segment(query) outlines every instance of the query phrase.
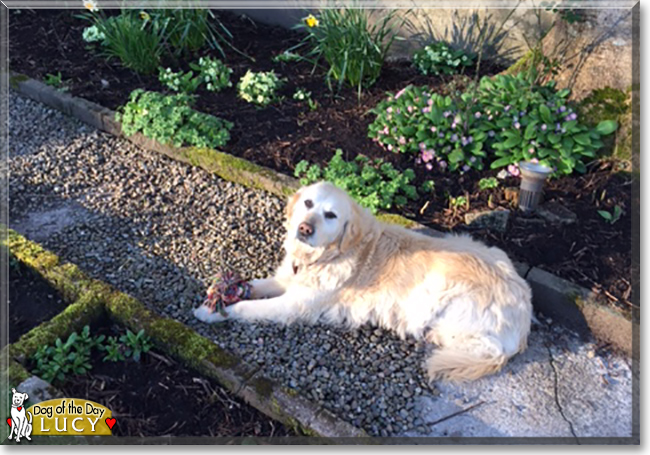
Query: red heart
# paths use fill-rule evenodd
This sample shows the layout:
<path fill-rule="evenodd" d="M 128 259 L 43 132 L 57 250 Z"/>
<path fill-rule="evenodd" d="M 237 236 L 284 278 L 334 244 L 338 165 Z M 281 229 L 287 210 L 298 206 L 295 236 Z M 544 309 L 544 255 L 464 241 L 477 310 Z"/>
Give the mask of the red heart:
<path fill-rule="evenodd" d="M 22 410 L 22 406 L 20 407 L 18 407 L 17 410 L 20 411 Z"/>
<path fill-rule="evenodd" d="M 112 429 L 116 422 L 116 419 L 114 418 L 106 418 L 105 421 L 108 427 L 112 430 Z"/>
<path fill-rule="evenodd" d="M 11 418 L 7 418 L 6 420 L 9 426 L 11 427 L 12 425 L 12 420 Z"/>

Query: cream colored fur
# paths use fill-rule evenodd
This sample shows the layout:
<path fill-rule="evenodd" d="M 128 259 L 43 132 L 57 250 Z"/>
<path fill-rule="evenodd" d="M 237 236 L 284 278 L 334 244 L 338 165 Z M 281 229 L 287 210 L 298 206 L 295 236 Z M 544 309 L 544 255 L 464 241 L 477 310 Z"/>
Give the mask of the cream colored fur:
<path fill-rule="evenodd" d="M 531 291 L 527 284 L 517 273 L 507 255 L 500 249 L 490 248 L 466 236 L 450 236 L 442 239 L 425 236 L 394 225 L 382 224 L 339 189 L 328 183 L 319 183 L 302 189 L 291 198 L 287 206 L 287 236 L 284 244 L 286 256 L 273 278 L 252 281 L 254 300 L 240 302 L 227 308 L 228 318 L 250 321 L 269 321 L 279 323 L 303 322 L 314 323 L 318 321 L 353 328 L 368 322 L 393 330 L 402 337 L 408 334 L 425 339 L 438 346 L 426 364 L 430 379 L 471 380 L 499 370 L 509 358 L 526 348 L 532 318 Z M 196 317 L 206 322 L 219 322 L 227 319 L 203 306 L 195 310 Z M 298 239 L 298 225 L 304 221 L 312 223 L 315 232 L 309 240 Z M 311 201 L 312 208 L 306 207 L 305 200 Z"/>

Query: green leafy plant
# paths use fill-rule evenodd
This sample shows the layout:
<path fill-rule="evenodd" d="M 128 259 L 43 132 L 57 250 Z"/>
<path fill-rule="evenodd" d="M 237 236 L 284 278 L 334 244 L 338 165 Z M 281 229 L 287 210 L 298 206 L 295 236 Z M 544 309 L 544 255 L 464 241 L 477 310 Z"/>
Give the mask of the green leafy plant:
<path fill-rule="evenodd" d="M 489 177 L 487 178 L 483 178 L 479 180 L 478 185 L 480 190 L 483 191 L 483 190 L 497 188 L 499 185 L 499 181 L 494 177 Z"/>
<path fill-rule="evenodd" d="M 175 91 L 190 94 L 197 90 L 201 83 L 201 77 L 195 77 L 192 71 L 186 73 L 178 72 L 172 72 L 171 68 L 166 68 L 159 67 L 159 81 L 168 88 Z"/>
<path fill-rule="evenodd" d="M 374 213 L 381 209 L 388 209 L 406 204 L 408 199 L 416 200 L 418 196 L 416 188 L 409 183 L 416 177 L 411 169 L 401 172 L 395 168 L 389 163 L 379 159 L 373 161 L 362 155 L 358 155 L 355 160 L 349 162 L 344 160 L 342 150 L 338 149 L 333 157 L 323 170 L 318 164 L 310 164 L 304 160 L 298 163 L 293 174 L 300 178 L 301 184 L 306 185 L 322 180 L 328 181 L 345 191 L 359 203 Z"/>
<path fill-rule="evenodd" d="M 233 126 L 231 122 L 193 110 L 190 106 L 195 98 L 187 94 L 165 95 L 155 92 L 149 92 L 138 89 L 133 91 L 127 104 L 119 108 L 115 118 L 122 123 L 122 132 L 128 136 L 140 132 L 147 137 L 157 140 L 165 144 L 172 144 L 178 147 L 186 145 L 190 146 L 216 148 L 224 146 L 230 138 L 230 130 Z"/>
<path fill-rule="evenodd" d="M 201 57 L 198 62 L 198 64 L 190 63 L 190 67 L 198 72 L 198 77 L 201 83 L 203 83 L 208 91 L 217 92 L 233 85 L 230 80 L 230 76 L 233 71 L 224 64 L 221 60 L 208 57 Z"/>
<path fill-rule="evenodd" d="M 87 14 L 83 16 L 92 21 L 97 30 L 97 35 L 104 36 L 100 53 L 108 59 L 115 58 L 119 59 L 123 66 L 143 74 L 153 74 L 158 67 L 165 50 L 166 30 L 165 25 L 156 22 L 150 23 L 140 17 L 136 10 L 123 10 L 119 16 L 104 17 L 100 14 Z"/>
<path fill-rule="evenodd" d="M 431 92 L 428 87 L 417 87 L 409 85 L 395 94 L 389 94 L 388 99 L 381 101 L 371 112 L 377 115 L 375 121 L 369 125 L 369 136 L 389 151 L 396 152 L 417 154 L 416 164 L 425 166 L 428 171 L 436 167 L 443 170 L 466 172 L 472 169 L 482 170 L 487 154 L 485 144 L 488 138 L 487 133 L 481 130 L 480 106 L 470 104 L 469 95 L 465 95 L 457 100 Z"/>
<path fill-rule="evenodd" d="M 453 211 L 454 217 L 457 213 L 459 208 L 464 207 L 468 211 L 470 207 L 469 198 L 465 196 L 461 196 L 453 197 L 450 196 L 448 200 L 449 208 Z"/>
<path fill-rule="evenodd" d="M 277 76 L 274 71 L 266 72 L 253 72 L 248 70 L 238 83 L 237 88 L 240 97 L 246 101 L 261 106 L 266 106 L 279 99 L 277 92 L 285 82 Z"/>
<path fill-rule="evenodd" d="M 125 360 L 125 357 L 123 353 L 125 349 L 124 345 L 119 342 L 116 337 L 109 337 L 105 346 L 104 350 L 106 354 L 103 358 L 103 362 L 109 361 L 116 362 Z"/>
<path fill-rule="evenodd" d="M 45 77 L 44 81 L 46 85 L 48 85 L 58 90 L 63 92 L 69 89 L 66 85 L 66 81 L 63 81 L 61 71 L 56 74 L 52 74 L 48 73 Z"/>
<path fill-rule="evenodd" d="M 302 57 L 298 54 L 291 52 L 287 50 L 279 54 L 272 58 L 273 63 L 285 63 L 301 61 Z"/>
<path fill-rule="evenodd" d="M 308 92 L 303 89 L 299 88 L 300 89 L 297 89 L 293 96 L 293 99 L 299 101 L 307 101 L 309 106 L 312 111 L 317 109 L 318 105 L 316 101 L 311 98 L 311 92 Z"/>
<path fill-rule="evenodd" d="M 598 214 L 606 221 L 610 224 L 615 224 L 620 218 L 623 212 L 620 206 L 615 206 L 612 212 L 611 213 L 607 211 L 603 210 L 598 210 Z"/>
<path fill-rule="evenodd" d="M 136 335 L 128 329 L 126 334 L 121 336 L 120 341 L 125 345 L 124 356 L 127 358 L 131 358 L 135 361 L 139 361 L 141 357 L 141 354 L 148 352 L 152 346 L 150 339 L 145 333 L 143 328 Z"/>
<path fill-rule="evenodd" d="M 225 53 L 222 45 L 225 45 L 239 52 L 232 44 L 232 35 L 220 20 L 209 9 L 193 8 L 176 8 L 174 9 L 167 9 L 151 10 L 148 14 L 146 11 L 140 13 L 143 18 L 153 26 L 164 29 L 166 41 L 171 48 L 172 54 L 177 57 L 194 53 L 207 46 L 212 49 L 217 51 L 225 58 Z"/>
<path fill-rule="evenodd" d="M 323 8 L 317 17 L 310 15 L 295 27 L 306 31 L 307 35 L 299 45 L 289 50 L 290 52 L 299 47 L 307 47 L 308 51 L 304 52 L 304 60 L 310 61 L 316 66 L 323 59 L 328 67 L 326 77 L 329 88 L 333 91 L 334 80 L 339 91 L 344 82 L 357 89 L 360 98 L 362 88 L 372 86 L 378 78 L 389 50 L 397 37 L 398 32 L 405 20 L 397 21 L 397 9 L 378 18 L 374 18 L 378 13 L 361 8 L 355 4 L 347 8 Z"/>
<path fill-rule="evenodd" d="M 483 169 L 486 162 L 492 169 L 507 168 L 510 173 L 518 175 L 518 163 L 522 161 L 539 162 L 556 170 L 555 175 L 586 171 L 585 161 L 595 157 L 595 151 L 603 145 L 601 137 L 612 133 L 617 127 L 616 120 L 603 120 L 594 129 L 578 122 L 578 115 L 568 101 L 569 90 L 556 91 L 553 82 L 538 86 L 521 72 L 518 76 L 502 75 L 481 79 L 479 85 L 453 97 L 429 93 L 429 88 L 408 86 L 379 103 L 372 111 L 377 117 L 369 127 L 369 136 L 389 151 L 419 154 L 415 162 L 431 170 L 435 166 L 453 171 L 467 172 L 471 169 Z"/>
<path fill-rule="evenodd" d="M 450 75 L 461 72 L 463 68 L 471 66 L 474 60 L 474 56 L 463 51 L 450 48 L 449 45 L 443 42 L 435 42 L 415 52 L 413 56 L 413 62 L 416 67 L 422 74 L 429 75 L 439 75 L 441 74 Z"/>
<path fill-rule="evenodd" d="M 58 382 L 63 382 L 67 374 L 74 374 L 79 375 L 84 374 L 92 368 L 90 361 L 90 357 L 92 346 L 95 343 L 87 337 L 81 337 L 74 331 L 64 343 L 60 337 L 56 340 L 54 346 L 47 345 L 39 347 L 32 359 L 35 363 L 35 373 L 46 381 L 51 383 Z M 83 329 L 86 331 L 87 327 Z"/>
<path fill-rule="evenodd" d="M 550 82 L 542 86 L 534 85 L 521 74 L 517 76 L 499 75 L 493 78 L 483 78 L 480 85 L 479 100 L 489 117 L 480 127 L 495 139 L 490 143 L 496 158 L 491 164 L 492 169 L 513 165 L 519 162 L 536 160 L 543 164 L 555 169 L 560 174 L 570 174 L 574 171 L 585 172 L 585 161 L 595 157 L 595 153 L 602 145 L 601 136 L 610 134 L 616 130 L 618 122 L 611 120 L 602 121 L 593 129 L 578 122 L 578 115 L 568 101 L 569 89 L 556 91 L 554 82 Z"/>

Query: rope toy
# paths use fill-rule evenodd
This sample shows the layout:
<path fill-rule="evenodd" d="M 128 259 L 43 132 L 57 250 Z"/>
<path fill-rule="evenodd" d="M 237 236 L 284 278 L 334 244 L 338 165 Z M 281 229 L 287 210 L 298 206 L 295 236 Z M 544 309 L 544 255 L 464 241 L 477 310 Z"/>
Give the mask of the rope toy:
<path fill-rule="evenodd" d="M 214 279 L 212 284 L 207 290 L 207 295 L 202 305 L 207 306 L 212 312 L 217 311 L 223 316 L 228 317 L 225 308 L 240 301 L 250 299 L 252 287 L 248 281 L 242 279 L 239 274 L 231 270 L 223 269 Z"/>

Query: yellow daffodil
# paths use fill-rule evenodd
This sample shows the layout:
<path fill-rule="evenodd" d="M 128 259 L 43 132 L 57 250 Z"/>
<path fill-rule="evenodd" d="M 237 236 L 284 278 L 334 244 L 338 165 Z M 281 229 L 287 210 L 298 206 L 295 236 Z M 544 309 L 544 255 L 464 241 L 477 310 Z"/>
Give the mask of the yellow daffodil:
<path fill-rule="evenodd" d="M 139 14 L 140 18 L 143 20 L 147 21 L 151 19 L 149 14 L 145 11 L 141 11 Z"/>
<path fill-rule="evenodd" d="M 304 19 L 307 26 L 311 28 L 316 27 L 318 27 L 319 23 L 318 19 L 312 15 L 311 14 L 306 18 Z"/>
<path fill-rule="evenodd" d="M 97 2 L 93 0 L 85 0 L 83 3 L 84 7 L 89 10 L 89 11 L 94 12 L 98 10 Z"/>

